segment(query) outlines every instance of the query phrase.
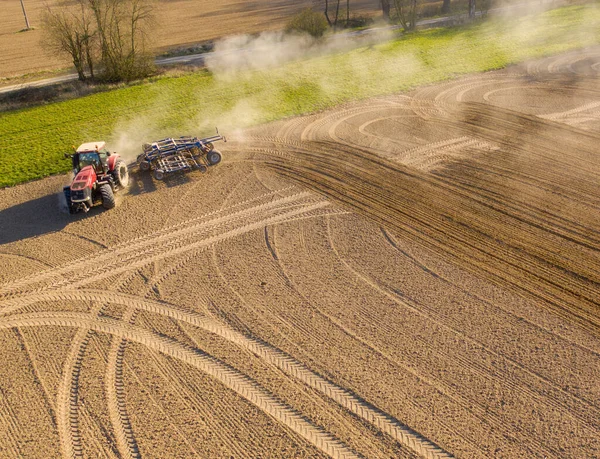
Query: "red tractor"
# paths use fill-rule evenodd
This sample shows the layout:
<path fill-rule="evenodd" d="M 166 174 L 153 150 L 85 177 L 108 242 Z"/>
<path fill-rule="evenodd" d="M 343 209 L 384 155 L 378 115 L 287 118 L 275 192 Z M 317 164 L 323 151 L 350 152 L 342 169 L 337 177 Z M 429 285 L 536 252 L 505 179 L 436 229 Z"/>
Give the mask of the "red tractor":
<path fill-rule="evenodd" d="M 118 154 L 109 152 L 105 147 L 105 141 L 84 143 L 72 154 L 66 153 L 65 157 L 72 159 L 74 178 L 70 186 L 65 186 L 63 190 L 70 213 L 74 214 L 80 211 L 87 212 L 92 206 L 100 204 L 107 209 L 115 208 L 115 201 L 114 192 L 127 187 L 129 180 L 128 167 Z"/>

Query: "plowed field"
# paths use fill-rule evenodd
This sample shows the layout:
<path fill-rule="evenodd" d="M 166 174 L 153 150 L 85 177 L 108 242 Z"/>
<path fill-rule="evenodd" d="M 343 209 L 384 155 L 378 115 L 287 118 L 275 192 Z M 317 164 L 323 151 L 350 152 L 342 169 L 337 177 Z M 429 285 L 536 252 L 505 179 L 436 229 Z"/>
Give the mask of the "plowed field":
<path fill-rule="evenodd" d="M 256 128 L 238 135 L 223 146 L 224 162 L 205 174 L 194 173 L 159 182 L 138 172 L 115 209 L 73 216 L 59 212 L 59 192 L 67 177 L 55 177 L 0 191 L 0 457 L 330 457 L 591 458 L 600 456 L 600 53 L 599 47 L 419 89 L 411 93 L 373 99 Z"/>

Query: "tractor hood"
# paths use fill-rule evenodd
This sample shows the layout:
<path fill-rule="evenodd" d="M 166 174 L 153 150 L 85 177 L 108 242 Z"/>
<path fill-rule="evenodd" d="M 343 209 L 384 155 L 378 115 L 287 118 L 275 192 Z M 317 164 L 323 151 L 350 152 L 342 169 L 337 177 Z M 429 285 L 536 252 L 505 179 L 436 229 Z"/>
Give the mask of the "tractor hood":
<path fill-rule="evenodd" d="M 91 189 L 97 178 L 95 170 L 92 166 L 87 166 L 81 169 L 73 181 L 70 187 L 72 191 L 87 189 Z"/>

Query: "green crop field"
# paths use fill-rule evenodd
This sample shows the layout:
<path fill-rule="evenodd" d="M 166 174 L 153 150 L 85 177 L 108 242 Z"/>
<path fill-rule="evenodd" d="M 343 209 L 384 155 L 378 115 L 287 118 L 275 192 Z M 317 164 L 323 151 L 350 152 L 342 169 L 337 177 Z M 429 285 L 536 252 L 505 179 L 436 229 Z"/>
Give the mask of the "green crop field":
<path fill-rule="evenodd" d="M 225 134 L 232 133 L 233 129 L 327 108 L 348 101 L 407 90 L 414 87 L 464 74 L 502 68 L 512 63 L 600 43 L 600 7 L 593 5 L 573 6 L 510 19 L 497 18 L 463 27 L 434 29 L 407 35 L 382 44 L 331 55 L 297 61 L 275 68 L 226 74 L 201 71 L 177 77 L 165 77 L 81 98 L 19 111 L 0 114 L 0 186 L 8 186 L 70 170 L 70 162 L 63 159 L 63 152 L 85 141 L 107 140 L 113 149 L 134 158 L 142 142 L 168 136 L 191 135 L 211 135 L 215 125 Z"/>

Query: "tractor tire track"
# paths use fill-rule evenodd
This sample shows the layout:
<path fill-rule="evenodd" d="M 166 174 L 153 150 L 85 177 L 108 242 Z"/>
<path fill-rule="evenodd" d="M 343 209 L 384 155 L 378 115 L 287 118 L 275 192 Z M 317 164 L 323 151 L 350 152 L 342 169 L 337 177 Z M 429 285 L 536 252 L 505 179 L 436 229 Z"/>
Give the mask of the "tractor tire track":
<path fill-rule="evenodd" d="M 396 292 L 357 271 L 344 260 L 336 249 L 330 235 L 330 241 L 333 250 L 339 260 L 356 279 L 384 295 L 397 304 L 436 323 L 440 327 L 454 333 L 464 340 L 478 345 L 487 352 L 492 353 L 495 357 L 506 358 L 489 350 L 484 344 L 472 339 L 459 330 L 453 328 L 431 314 L 432 309 L 426 308 L 426 311 L 419 309 L 420 304 L 415 304 L 407 298 L 403 296 L 399 298 Z M 453 386 L 438 379 L 433 386 L 439 391 L 457 402 L 463 407 L 474 413 L 480 421 L 488 423 L 498 432 L 505 432 L 505 424 L 496 413 L 490 412 L 489 408 L 475 400 L 470 399 L 453 390 Z M 467 372 L 479 376 L 481 380 L 498 379 L 498 376 L 488 371 L 485 367 L 459 355 L 452 361 Z M 558 451 L 550 448 L 535 438 L 530 437 L 526 432 L 516 431 L 509 437 L 521 444 L 525 438 L 536 446 L 538 451 L 555 455 L 560 453 Z M 515 393 L 523 389 L 536 399 L 540 399 L 539 395 L 535 394 L 524 385 L 516 388 Z M 412 337 L 418 343 L 420 348 L 427 348 L 428 342 L 420 337 Z M 437 356 L 437 360 L 443 360 L 448 357 L 434 349 L 429 351 Z M 432 378 L 423 375 L 416 370 L 415 375 L 423 381 L 432 381 Z M 379 322 L 380 327 L 389 329 L 389 334 L 397 334 L 396 330 Z M 372 317 L 368 317 L 370 323 L 375 323 Z M 522 439 L 518 438 L 515 434 L 522 434 Z M 504 378 L 503 383 L 511 383 Z"/>
<path fill-rule="evenodd" d="M 365 401 L 319 376 L 283 352 L 259 340 L 247 337 L 208 317 L 194 313 L 185 312 L 171 304 L 144 299 L 127 294 L 90 290 L 76 290 L 69 292 L 51 292 L 26 298 L 30 305 L 38 301 L 64 301 L 70 299 L 76 299 L 100 302 L 110 302 L 166 316 L 198 327 L 220 336 L 237 345 L 244 347 L 264 360 L 275 365 L 287 373 L 321 392 L 358 416 L 390 435 L 396 440 L 416 451 L 437 451 L 433 444 L 392 417 L 369 404 Z M 5 320 L 13 320 L 13 316 L 7 316 Z M 424 456 L 427 457 L 450 457 L 445 455 L 438 456 Z M 67 313 L 55 313 L 61 317 Z M 54 317 L 52 313 L 45 313 L 50 317 Z"/>
<path fill-rule="evenodd" d="M 344 150 L 331 154 L 340 148 L 329 144 L 325 147 L 313 145 L 312 152 L 303 150 L 294 160 L 292 152 L 283 156 L 270 154 L 272 150 L 264 149 L 264 162 L 275 170 L 349 206 L 384 224 L 392 226 L 439 252 L 443 240 L 443 252 L 471 270 L 483 271 L 490 280 L 520 291 L 533 298 L 544 303 L 560 314 L 578 322 L 585 327 L 595 327 L 598 323 L 593 315 L 588 312 L 594 308 L 594 298 L 600 297 L 600 292 L 594 283 L 591 290 L 584 286 L 588 281 L 558 265 L 546 265 L 542 257 L 507 244 L 499 239 L 493 239 L 480 230 L 469 236 L 472 224 L 464 225 L 454 219 L 448 219 L 443 208 L 474 210 L 479 205 L 469 201 L 469 197 L 457 195 L 454 190 L 444 194 L 445 202 L 428 201 L 427 211 L 414 205 L 422 199 L 425 186 L 430 194 L 441 184 L 433 177 L 420 176 L 415 172 L 392 166 L 381 159 L 366 157 L 358 150 L 351 152 Z M 495 221 L 505 231 L 512 231 L 504 217 Z M 391 190 L 389 182 L 396 173 L 400 174 L 394 181 L 400 187 Z M 577 291 L 582 288 L 590 293 L 583 297 Z M 489 208 L 482 215 L 498 212 Z M 462 258 L 469 252 L 468 263 Z M 422 190 L 419 196 L 414 195 L 416 190 Z M 540 292 L 539 281 L 545 286 Z"/>
<path fill-rule="evenodd" d="M 254 198 L 237 204 L 225 212 L 215 211 L 201 216 L 128 241 L 90 257 L 81 259 L 37 274 L 25 277 L 19 281 L 6 284 L 0 288 L 0 294 L 13 292 L 30 284 L 38 284 L 46 280 L 63 276 L 68 276 L 74 272 L 84 270 L 91 264 L 101 264 L 107 260 L 138 251 L 147 247 L 171 240 L 195 232 L 200 232 L 205 228 L 245 218 L 261 211 L 266 212 L 275 209 L 281 209 L 288 205 L 300 204 L 305 200 L 310 201 L 311 194 L 307 192 L 301 192 L 273 201 L 259 204 L 250 208 L 243 209 L 242 207 L 264 197 Z M 274 193 L 268 193 L 265 197 L 270 197 Z M 243 210 L 232 210 L 241 206 Z"/>
<path fill-rule="evenodd" d="M 19 327 L 62 326 L 92 329 L 98 332 L 111 334 L 128 340 L 133 341 L 194 366 L 217 380 L 279 421 L 322 451 L 334 458 L 354 458 L 358 456 L 338 440 L 325 433 L 305 419 L 298 413 L 281 402 L 244 375 L 198 349 L 190 349 L 170 339 L 138 327 L 124 324 L 116 320 L 102 317 L 91 318 L 89 314 L 75 313 L 38 313 L 12 316 L 0 322 L 0 329 Z M 374 420 L 381 425 L 385 425 L 385 418 L 378 416 Z M 340 397 L 343 391 L 336 391 L 333 396 Z"/>
<path fill-rule="evenodd" d="M 235 215 L 225 219 L 227 221 L 213 221 L 191 228 L 186 228 L 174 234 L 151 240 L 142 246 L 130 249 L 124 248 L 120 254 L 111 253 L 99 255 L 99 259 L 87 260 L 88 269 L 81 272 L 71 274 L 68 279 L 61 278 L 50 285 L 36 290 L 71 288 L 84 285 L 142 267 L 154 261 L 159 260 L 203 246 L 207 246 L 248 232 L 268 224 L 298 216 L 329 205 L 326 201 L 295 202 L 297 197 L 282 198 L 276 205 L 267 205 L 245 211 L 242 215 Z M 241 218 L 246 218 L 247 223 L 230 230 L 225 227 L 223 233 L 206 238 L 205 233 L 221 228 L 228 223 L 234 223 Z M 68 265 L 58 270 L 54 270 L 46 273 L 46 277 L 52 277 L 63 276 L 79 267 L 77 262 L 76 266 Z M 198 234 L 205 236 L 198 240 Z M 1 314 L 10 310 L 0 310 Z M 303 193 L 304 197 L 311 194 Z M 273 210 L 278 206 L 277 213 Z"/>
<path fill-rule="evenodd" d="M 63 456 L 70 459 L 83 457 L 83 450 L 79 425 L 79 382 L 83 361 L 89 342 L 92 337 L 92 330 L 80 328 L 71 342 L 71 347 L 66 360 L 63 366 L 62 377 L 57 395 L 57 421 Z M 105 295 L 96 307 L 89 313 L 98 317 L 107 304 L 111 302 L 109 297 Z M 88 296 L 84 295 L 62 298 L 62 302 L 66 299 L 92 300 L 93 294 Z M 124 279 L 123 283 L 137 274 L 137 272 Z M 31 300 L 35 301 L 36 296 L 30 296 Z M 60 299 L 55 297 L 55 301 Z"/>

